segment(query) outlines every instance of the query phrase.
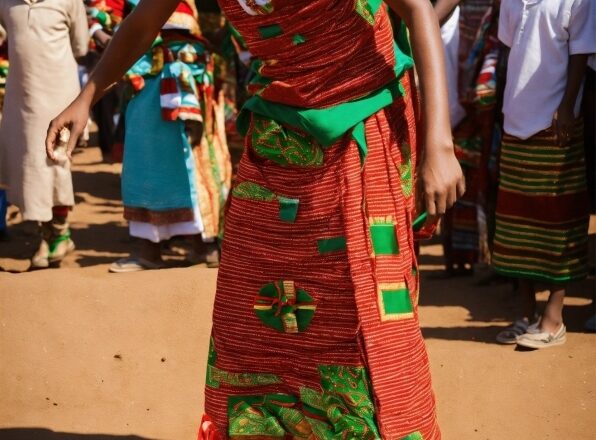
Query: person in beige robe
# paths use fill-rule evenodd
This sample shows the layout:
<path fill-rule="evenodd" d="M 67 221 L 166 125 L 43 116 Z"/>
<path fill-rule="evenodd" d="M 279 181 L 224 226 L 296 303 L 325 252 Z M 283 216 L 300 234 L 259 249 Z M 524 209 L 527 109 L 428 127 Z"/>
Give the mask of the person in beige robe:
<path fill-rule="evenodd" d="M 81 0 L 0 0 L 0 26 L 6 31 L 9 49 L 10 69 L 7 81 L 2 120 L 0 124 L 0 184 L 7 186 L 7 200 L 19 208 L 24 220 L 41 222 L 42 240 L 41 245 L 32 262 L 34 267 L 46 267 L 49 263 L 60 260 L 66 253 L 74 248 L 66 219 L 68 210 L 75 204 L 69 160 L 56 164 L 46 159 L 44 142 L 49 122 L 76 97 L 80 90 L 76 58 L 86 55 L 89 39 L 85 7 Z"/>

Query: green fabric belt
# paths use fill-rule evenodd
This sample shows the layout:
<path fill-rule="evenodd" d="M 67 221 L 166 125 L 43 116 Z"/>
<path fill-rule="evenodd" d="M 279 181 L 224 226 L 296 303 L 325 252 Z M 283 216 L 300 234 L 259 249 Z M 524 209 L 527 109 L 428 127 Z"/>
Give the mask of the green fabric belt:
<path fill-rule="evenodd" d="M 323 146 L 329 146 L 338 140 L 346 133 L 373 114 L 392 103 L 404 94 L 399 80 L 407 70 L 413 67 L 413 60 L 409 53 L 409 46 L 405 32 L 405 27 L 402 22 L 401 28 L 395 31 L 403 37 L 394 43 L 394 48 L 396 64 L 394 69 L 396 78 L 388 84 L 362 98 L 321 109 L 313 109 L 290 106 L 265 100 L 257 94 L 248 99 L 245 103 L 237 119 L 237 128 L 239 133 L 244 136 L 248 131 L 250 125 L 251 113 L 256 113 L 274 120 L 300 129 L 310 134 Z M 354 137 L 357 141 L 364 157 L 366 152 L 366 144 L 363 134 L 363 126 Z M 264 87 L 271 81 L 256 74 L 256 82 Z M 370 0 L 371 10 L 376 11 L 381 3 L 379 0 Z"/>

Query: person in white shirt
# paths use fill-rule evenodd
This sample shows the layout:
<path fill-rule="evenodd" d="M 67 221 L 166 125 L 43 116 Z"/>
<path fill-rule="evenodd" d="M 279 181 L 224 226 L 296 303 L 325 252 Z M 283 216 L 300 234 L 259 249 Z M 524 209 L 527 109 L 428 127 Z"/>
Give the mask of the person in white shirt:
<path fill-rule="evenodd" d="M 500 161 L 500 176 L 493 261 L 497 273 L 518 279 L 520 292 L 528 301 L 525 317 L 514 324 L 510 340 L 497 340 L 532 348 L 542 348 L 563 344 L 566 339 L 566 329 L 561 317 L 566 284 L 584 278 L 587 274 L 587 236 L 589 217 L 583 141 L 583 130 L 579 112 L 582 84 L 588 56 L 596 52 L 596 7 L 593 0 L 502 0 L 500 13 L 499 38 L 510 50 L 503 109 L 504 117 L 504 131 Z M 550 285 L 550 297 L 541 318 L 536 324 L 529 326 L 529 321 L 535 314 L 536 303 L 534 284 L 537 280 Z"/>

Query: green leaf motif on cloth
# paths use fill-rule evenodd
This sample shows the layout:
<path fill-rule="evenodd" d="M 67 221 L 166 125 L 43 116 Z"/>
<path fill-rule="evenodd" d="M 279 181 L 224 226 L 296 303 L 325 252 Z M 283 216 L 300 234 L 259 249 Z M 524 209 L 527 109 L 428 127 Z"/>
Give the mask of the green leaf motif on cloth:
<path fill-rule="evenodd" d="M 252 146 L 256 154 L 281 166 L 314 167 L 319 167 L 323 165 L 323 160 L 324 156 L 322 148 L 313 137 L 288 128 L 269 118 L 264 117 L 254 114 L 253 119 Z"/>
<path fill-rule="evenodd" d="M 399 440 L 424 440 L 422 434 L 418 431 L 403 437 Z"/>
<path fill-rule="evenodd" d="M 299 200 L 278 195 L 263 186 L 253 182 L 246 181 L 235 186 L 232 192 L 233 196 L 241 199 L 257 201 L 270 202 L 277 200 L 279 204 L 279 217 L 283 222 L 294 223 L 298 214 Z"/>
<path fill-rule="evenodd" d="M 286 438 L 316 440 L 344 440 L 348 439 L 369 440 L 382 440 L 375 422 L 375 412 L 371 397 L 367 371 L 362 367 L 342 366 L 333 365 L 319 367 L 321 378 L 321 392 L 308 388 L 301 388 L 300 399 L 290 395 L 276 394 L 257 396 L 231 396 L 228 400 L 229 432 L 230 439 L 256 438 L 263 439 L 282 439 Z M 412 434 L 405 440 L 422 440 Z"/>
<path fill-rule="evenodd" d="M 254 310 L 259 319 L 266 325 L 280 332 L 289 333 L 296 333 L 305 331 L 309 325 L 314 315 L 316 308 L 313 298 L 303 289 L 298 289 L 293 281 L 282 281 L 284 280 L 268 284 L 262 287 L 255 301 Z"/>
<path fill-rule="evenodd" d="M 401 157 L 401 163 L 399 169 L 402 191 L 405 197 L 408 198 L 412 196 L 413 192 L 413 176 L 412 157 L 412 153 L 410 144 L 406 142 L 402 142 L 400 145 Z"/>
<path fill-rule="evenodd" d="M 208 366 L 207 377 L 207 384 L 213 388 L 219 388 L 220 384 L 228 385 L 236 387 L 253 387 L 277 384 L 283 383 L 277 375 L 261 373 L 235 373 L 224 371 L 212 366 Z"/>
<path fill-rule="evenodd" d="M 360 15 L 372 26 L 375 24 L 375 18 L 373 13 L 370 7 L 368 0 L 355 0 L 355 11 Z"/>
<path fill-rule="evenodd" d="M 324 440 L 331 440 L 347 438 L 354 438 L 366 440 L 376 440 L 381 438 L 375 423 L 375 411 L 371 397 L 368 376 L 365 369 L 361 367 L 351 367 L 332 365 L 318 367 L 321 378 L 322 394 L 307 388 L 301 389 L 301 398 L 305 407 L 305 411 L 310 412 L 316 416 L 325 415 L 326 422 L 318 423 L 315 430 L 321 433 L 316 436 Z"/>
<path fill-rule="evenodd" d="M 219 388 L 221 384 L 230 385 L 236 387 L 251 387 L 269 385 L 282 383 L 282 380 L 277 375 L 268 373 L 234 373 L 225 371 L 218 368 L 215 365 L 217 358 L 213 337 L 212 336 L 210 343 L 207 370 L 207 375 L 206 382 L 207 386 L 214 388 Z"/>
<path fill-rule="evenodd" d="M 270 202 L 275 200 L 277 196 L 273 192 L 261 185 L 257 184 L 253 182 L 246 181 L 239 184 L 234 187 L 233 191 L 233 195 L 238 198 L 250 200 Z"/>
<path fill-rule="evenodd" d="M 264 407 L 258 409 L 241 400 L 240 402 L 233 406 L 231 410 L 232 414 L 229 419 L 229 425 L 228 429 L 230 439 L 241 439 L 247 436 L 259 435 L 259 438 L 268 439 L 285 439 L 285 430 L 275 416 L 273 415 Z"/>
<path fill-rule="evenodd" d="M 280 394 L 271 394 L 262 396 L 233 396 L 228 398 L 229 438 L 233 440 L 247 438 L 272 439 L 285 439 L 289 433 L 296 439 L 309 439 L 312 431 L 304 415 L 295 407 L 299 400 L 292 396 Z"/>

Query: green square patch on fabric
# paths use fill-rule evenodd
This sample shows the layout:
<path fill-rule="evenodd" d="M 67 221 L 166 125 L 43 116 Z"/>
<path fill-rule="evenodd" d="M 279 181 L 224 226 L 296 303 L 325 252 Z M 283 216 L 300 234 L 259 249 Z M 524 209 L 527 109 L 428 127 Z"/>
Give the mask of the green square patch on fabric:
<path fill-rule="evenodd" d="M 381 317 L 381 321 L 386 321 L 412 318 L 414 316 L 412 303 L 409 290 L 404 282 L 399 283 L 394 283 L 380 284 L 378 287 L 378 298 Z"/>
<path fill-rule="evenodd" d="M 283 34 L 283 31 L 281 27 L 277 24 L 271 24 L 273 25 L 262 26 L 258 28 L 259 34 L 260 34 L 262 38 L 266 39 L 275 37 Z"/>
<path fill-rule="evenodd" d="M 317 247 L 320 254 L 325 254 L 337 252 L 346 250 L 346 238 L 343 236 L 334 237 L 323 239 L 317 240 Z"/>
<path fill-rule="evenodd" d="M 282 221 L 289 223 L 294 223 L 298 212 L 299 203 L 298 199 L 287 198 L 282 196 L 278 196 L 279 206 L 279 216 Z"/>
<path fill-rule="evenodd" d="M 395 224 L 391 223 L 386 223 L 384 224 L 371 224 L 370 228 L 371 238 L 375 255 L 395 255 L 399 254 L 399 247 L 397 239 Z"/>

